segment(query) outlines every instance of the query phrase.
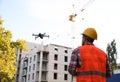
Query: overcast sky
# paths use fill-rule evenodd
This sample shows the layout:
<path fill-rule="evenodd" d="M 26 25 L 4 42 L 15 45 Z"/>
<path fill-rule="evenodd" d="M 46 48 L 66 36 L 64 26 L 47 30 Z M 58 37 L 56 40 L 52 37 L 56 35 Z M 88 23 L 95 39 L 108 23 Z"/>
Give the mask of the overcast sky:
<path fill-rule="evenodd" d="M 80 45 L 81 45 L 81 35 L 80 35 L 84 30 L 85 28 L 89 27 L 93 27 L 97 30 L 98 34 L 98 40 L 94 42 L 96 46 L 97 46 L 103 50 L 106 51 L 107 44 L 113 40 L 114 39 L 116 40 L 117 46 L 118 56 L 120 52 L 120 39 L 119 35 L 120 31 L 119 29 L 120 25 L 119 20 L 120 22 L 120 0 L 0 0 L 0 15 L 4 21 L 4 26 L 6 29 L 11 31 L 13 35 L 13 40 L 22 39 L 23 39 L 30 42 L 41 43 L 43 40 L 45 44 L 52 43 L 58 44 L 66 46 L 76 47 Z M 50 38 L 44 38 L 42 41 L 39 37 L 36 41 L 35 39 L 32 35 L 33 33 L 37 34 L 39 33 L 43 33 L 46 32 L 46 34 L 50 35 Z M 69 21 L 69 17 L 73 12 L 78 14 L 77 15 L 74 22 Z M 84 12 L 79 11 L 83 8 L 85 8 Z M 74 40 L 70 37 L 75 36 Z M 117 57 L 119 58 L 118 62 L 120 62 L 120 56 Z M 72 6 L 74 3 L 74 9 L 73 6 Z"/>

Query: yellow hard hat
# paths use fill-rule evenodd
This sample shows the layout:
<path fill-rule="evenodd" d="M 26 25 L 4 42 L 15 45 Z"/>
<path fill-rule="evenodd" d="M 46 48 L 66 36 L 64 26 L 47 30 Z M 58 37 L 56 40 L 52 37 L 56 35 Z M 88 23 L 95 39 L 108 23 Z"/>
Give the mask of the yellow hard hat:
<path fill-rule="evenodd" d="M 93 39 L 96 39 L 97 41 L 97 33 L 95 29 L 90 27 L 91 28 L 87 28 L 82 34 L 83 35 L 85 35 Z"/>

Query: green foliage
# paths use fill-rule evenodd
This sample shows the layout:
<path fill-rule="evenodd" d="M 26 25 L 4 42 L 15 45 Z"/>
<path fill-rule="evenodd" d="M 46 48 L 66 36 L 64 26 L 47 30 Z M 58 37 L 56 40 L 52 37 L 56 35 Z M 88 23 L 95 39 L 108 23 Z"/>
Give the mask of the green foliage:
<path fill-rule="evenodd" d="M 110 42 L 107 46 L 106 52 L 107 50 L 108 60 L 109 60 L 112 71 L 116 69 L 117 67 L 116 58 L 117 60 L 117 54 L 116 43 L 114 39 L 112 42 L 111 40 L 111 44 Z"/>

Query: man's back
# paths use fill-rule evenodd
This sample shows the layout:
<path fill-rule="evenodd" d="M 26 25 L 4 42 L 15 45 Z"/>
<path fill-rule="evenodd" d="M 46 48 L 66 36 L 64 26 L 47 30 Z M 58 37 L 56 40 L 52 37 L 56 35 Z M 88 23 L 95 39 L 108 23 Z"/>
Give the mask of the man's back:
<path fill-rule="evenodd" d="M 81 68 L 79 68 L 77 69 L 78 75 L 77 79 L 78 81 L 79 82 L 83 81 L 86 82 L 97 82 L 99 79 L 99 82 L 105 82 L 106 72 L 106 56 L 104 52 L 98 48 L 93 45 L 86 45 L 79 47 L 80 57 L 82 64 Z"/>

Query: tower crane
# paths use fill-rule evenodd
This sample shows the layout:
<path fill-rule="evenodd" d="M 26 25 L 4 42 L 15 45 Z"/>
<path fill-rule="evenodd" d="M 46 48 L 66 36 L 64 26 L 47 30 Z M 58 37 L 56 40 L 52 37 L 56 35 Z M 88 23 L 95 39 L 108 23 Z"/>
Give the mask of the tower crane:
<path fill-rule="evenodd" d="M 69 14 L 69 21 L 74 22 L 75 22 L 75 19 L 78 14 L 78 12 L 74 11 L 73 12 L 70 16 Z M 82 7 L 79 12 L 83 12 L 86 8 L 87 6 L 91 4 L 91 3 L 95 1 L 96 0 L 88 0 Z M 74 9 L 75 4 L 71 5 L 73 6 L 73 11 Z M 84 18 L 81 19 L 84 20 Z"/>

